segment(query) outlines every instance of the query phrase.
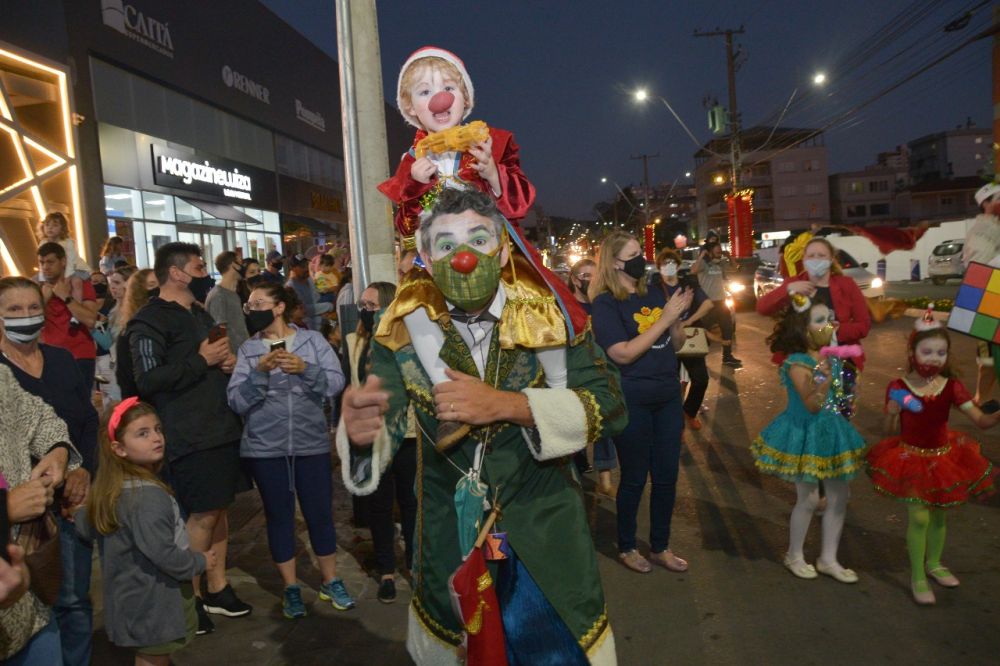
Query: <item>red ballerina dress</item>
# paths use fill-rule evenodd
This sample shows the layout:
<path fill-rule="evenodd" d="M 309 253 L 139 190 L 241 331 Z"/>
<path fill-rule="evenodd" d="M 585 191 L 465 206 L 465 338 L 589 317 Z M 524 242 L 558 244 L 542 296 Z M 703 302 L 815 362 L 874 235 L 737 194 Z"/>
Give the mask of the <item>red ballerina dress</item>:
<path fill-rule="evenodd" d="M 979 443 L 966 434 L 948 429 L 948 415 L 952 406 L 961 407 L 971 401 L 972 397 L 962 383 L 953 378 L 948 378 L 938 393 L 920 395 L 903 379 L 895 379 L 887 386 L 886 403 L 893 389 L 902 389 L 917 395 L 924 405 L 921 412 L 901 411 L 901 434 L 883 440 L 868 453 L 869 472 L 877 491 L 903 501 L 941 508 L 961 505 L 973 497 L 987 495 L 994 491 L 994 479 L 997 473 L 991 462 L 982 455 Z"/>

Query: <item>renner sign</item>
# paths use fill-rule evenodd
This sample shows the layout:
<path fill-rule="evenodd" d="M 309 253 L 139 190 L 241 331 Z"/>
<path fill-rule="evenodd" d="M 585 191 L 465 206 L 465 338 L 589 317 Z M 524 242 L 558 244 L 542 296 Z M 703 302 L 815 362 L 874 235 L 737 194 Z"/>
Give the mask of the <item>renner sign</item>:
<path fill-rule="evenodd" d="M 234 70 L 228 65 L 224 65 L 221 72 L 223 81 L 227 87 L 234 88 L 263 103 L 270 104 L 269 91 L 267 87 L 255 82 L 246 76 Z"/>

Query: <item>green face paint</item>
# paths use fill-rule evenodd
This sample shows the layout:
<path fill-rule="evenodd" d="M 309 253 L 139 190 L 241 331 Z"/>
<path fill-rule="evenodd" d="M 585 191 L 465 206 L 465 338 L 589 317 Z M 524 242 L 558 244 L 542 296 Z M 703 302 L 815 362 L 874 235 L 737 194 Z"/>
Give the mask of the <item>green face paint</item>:
<path fill-rule="evenodd" d="M 485 306 L 494 295 L 499 284 L 500 270 L 499 246 L 492 254 L 484 254 L 463 244 L 444 257 L 432 262 L 432 277 L 446 299 L 460 309 L 470 313 Z M 475 267 L 470 272 L 462 272 L 453 267 L 453 259 L 462 252 L 474 255 L 476 262 Z M 457 263 L 461 264 L 461 256 Z"/>

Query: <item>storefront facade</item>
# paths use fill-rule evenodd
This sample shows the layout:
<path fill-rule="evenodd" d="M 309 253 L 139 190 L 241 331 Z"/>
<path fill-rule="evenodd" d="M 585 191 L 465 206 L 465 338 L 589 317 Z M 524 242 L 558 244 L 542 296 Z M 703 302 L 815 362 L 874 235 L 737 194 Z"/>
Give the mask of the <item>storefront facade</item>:
<path fill-rule="evenodd" d="M 4 174 L 0 171 L 0 227 L 13 229 L 11 208 L 29 225 L 44 210 L 64 210 L 72 215 L 89 263 L 96 265 L 101 244 L 110 235 L 121 235 L 137 265 L 151 265 L 156 247 L 176 239 L 201 244 L 208 258 L 226 249 L 261 258 L 271 249 L 297 253 L 319 243 L 348 239 L 337 64 L 259 3 L 228 0 L 204 3 L 187 0 L 42 0 L 26 4 L 0 25 L 0 39 L 21 56 L 51 63 L 67 75 L 67 106 L 73 109 L 73 157 L 63 180 L 75 172 L 78 190 L 76 210 L 70 186 L 48 198 L 41 184 L 37 196 L 18 183 L 17 203 L 4 206 Z M 19 272 L 26 272 L 32 259 L 24 233 L 0 234 Z M 408 135 L 396 113 L 387 113 L 390 155 L 400 155 Z M 0 57 L 0 81 L 10 80 L 4 74 Z M 30 164 L 26 174 L 38 180 Z"/>

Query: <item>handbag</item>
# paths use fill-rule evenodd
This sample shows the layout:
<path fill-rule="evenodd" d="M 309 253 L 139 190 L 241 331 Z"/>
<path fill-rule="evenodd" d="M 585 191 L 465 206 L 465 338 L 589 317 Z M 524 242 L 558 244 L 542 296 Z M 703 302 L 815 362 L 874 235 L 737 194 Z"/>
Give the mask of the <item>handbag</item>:
<path fill-rule="evenodd" d="M 675 353 L 679 357 L 689 357 L 704 356 L 709 353 L 709 347 L 705 329 L 701 327 L 686 327 L 684 330 L 687 338 L 682 348 Z"/>
<path fill-rule="evenodd" d="M 52 606 L 56 603 L 62 580 L 62 569 L 59 527 L 52 512 L 47 511 L 35 519 L 20 524 L 16 541 L 25 551 L 25 560 L 30 576 L 30 590 L 45 605 Z"/>
<path fill-rule="evenodd" d="M 107 325 L 102 322 L 96 325 L 90 332 L 91 336 L 98 348 L 102 351 L 110 351 L 110 350 L 114 343 L 112 333 Z"/>

